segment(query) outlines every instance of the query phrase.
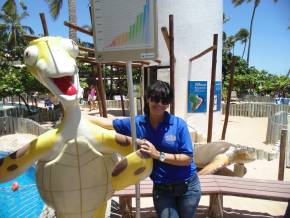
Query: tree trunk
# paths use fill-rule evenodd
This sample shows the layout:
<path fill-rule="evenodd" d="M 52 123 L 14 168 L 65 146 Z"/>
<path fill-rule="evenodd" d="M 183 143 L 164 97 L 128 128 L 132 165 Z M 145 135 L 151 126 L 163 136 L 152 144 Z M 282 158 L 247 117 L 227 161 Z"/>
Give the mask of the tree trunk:
<path fill-rule="evenodd" d="M 230 105 L 231 97 L 232 88 L 234 79 L 234 73 L 236 61 L 236 58 L 237 57 L 233 56 L 232 61 L 230 68 L 230 76 L 228 89 L 227 96 L 226 104 L 225 117 L 224 124 L 223 126 L 221 139 L 224 140 L 225 138 L 227 126 L 228 122 L 229 114 Z"/>
<path fill-rule="evenodd" d="M 26 107 L 29 114 L 32 114 L 32 110 L 31 112 L 30 107 L 29 105 L 25 99 L 21 94 L 18 94 L 18 96 L 24 103 Z"/>
<path fill-rule="evenodd" d="M 247 40 L 244 44 L 244 46 L 242 54 L 242 60 L 243 58 L 245 53 L 247 42 Z"/>
<path fill-rule="evenodd" d="M 249 40 L 248 46 L 247 57 L 247 66 L 249 66 L 250 53 L 251 43 L 252 30 L 253 26 L 253 22 L 256 10 L 257 6 L 258 8 L 259 2 L 260 1 L 255 0 L 254 7 L 252 14 L 250 25 Z"/>
<path fill-rule="evenodd" d="M 69 19 L 69 22 L 75 24 L 77 23 L 76 10 L 76 0 L 68 0 Z M 72 29 L 74 28 L 69 28 L 69 38 L 75 41 L 76 43 L 77 41 L 77 34 L 76 30 Z"/>

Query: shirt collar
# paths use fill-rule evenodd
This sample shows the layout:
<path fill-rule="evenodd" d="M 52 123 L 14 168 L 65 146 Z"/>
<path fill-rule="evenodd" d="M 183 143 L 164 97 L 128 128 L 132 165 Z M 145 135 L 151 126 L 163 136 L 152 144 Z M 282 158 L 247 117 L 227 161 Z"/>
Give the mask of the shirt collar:
<path fill-rule="evenodd" d="M 165 112 L 165 118 L 162 123 L 164 123 L 172 125 L 174 123 L 174 119 L 173 115 L 169 114 L 166 110 Z M 149 123 L 149 116 L 145 115 L 143 115 L 140 120 L 141 123 Z"/>

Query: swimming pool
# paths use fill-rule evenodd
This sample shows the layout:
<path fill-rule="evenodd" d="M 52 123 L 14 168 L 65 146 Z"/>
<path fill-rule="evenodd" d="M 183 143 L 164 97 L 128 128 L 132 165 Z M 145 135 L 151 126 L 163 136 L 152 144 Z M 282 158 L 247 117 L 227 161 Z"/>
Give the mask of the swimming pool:
<path fill-rule="evenodd" d="M 41 198 L 38 192 L 35 182 L 35 166 L 32 166 L 24 173 L 18 177 L 8 182 L 0 184 L 0 218 L 22 218 L 26 217 L 33 218 L 38 218 L 41 213 L 44 206 L 44 203 Z M 19 182 L 19 188 L 17 191 L 13 192 L 11 187 L 14 182 Z M 6 154 L 0 153 L 0 158 Z"/>

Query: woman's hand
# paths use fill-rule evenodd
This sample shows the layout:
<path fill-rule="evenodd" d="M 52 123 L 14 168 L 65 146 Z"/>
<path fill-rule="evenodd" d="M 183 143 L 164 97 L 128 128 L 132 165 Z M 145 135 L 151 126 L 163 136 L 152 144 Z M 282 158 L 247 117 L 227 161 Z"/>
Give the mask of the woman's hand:
<path fill-rule="evenodd" d="M 142 153 L 143 152 L 149 155 L 154 159 L 159 159 L 160 153 L 158 150 L 156 150 L 155 146 L 150 142 L 144 139 L 141 141 L 144 142 L 140 145 L 140 149 Z"/>
<path fill-rule="evenodd" d="M 165 163 L 178 166 L 185 166 L 189 165 L 192 161 L 192 157 L 185 154 L 176 154 L 164 153 L 165 157 L 164 163 Z M 152 157 L 154 159 L 159 160 L 160 156 L 160 153 L 155 147 L 152 143 L 144 139 L 143 139 L 140 146 L 140 150 L 145 153 Z"/>

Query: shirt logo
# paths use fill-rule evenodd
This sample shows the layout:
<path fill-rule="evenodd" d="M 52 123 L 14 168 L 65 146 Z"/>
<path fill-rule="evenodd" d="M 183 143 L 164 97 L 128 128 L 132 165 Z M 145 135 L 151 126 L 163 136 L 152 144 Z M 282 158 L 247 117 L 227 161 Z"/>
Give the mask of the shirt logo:
<path fill-rule="evenodd" d="M 165 140 L 169 142 L 173 142 L 176 141 L 176 136 L 174 135 L 166 135 L 165 138 Z"/>

